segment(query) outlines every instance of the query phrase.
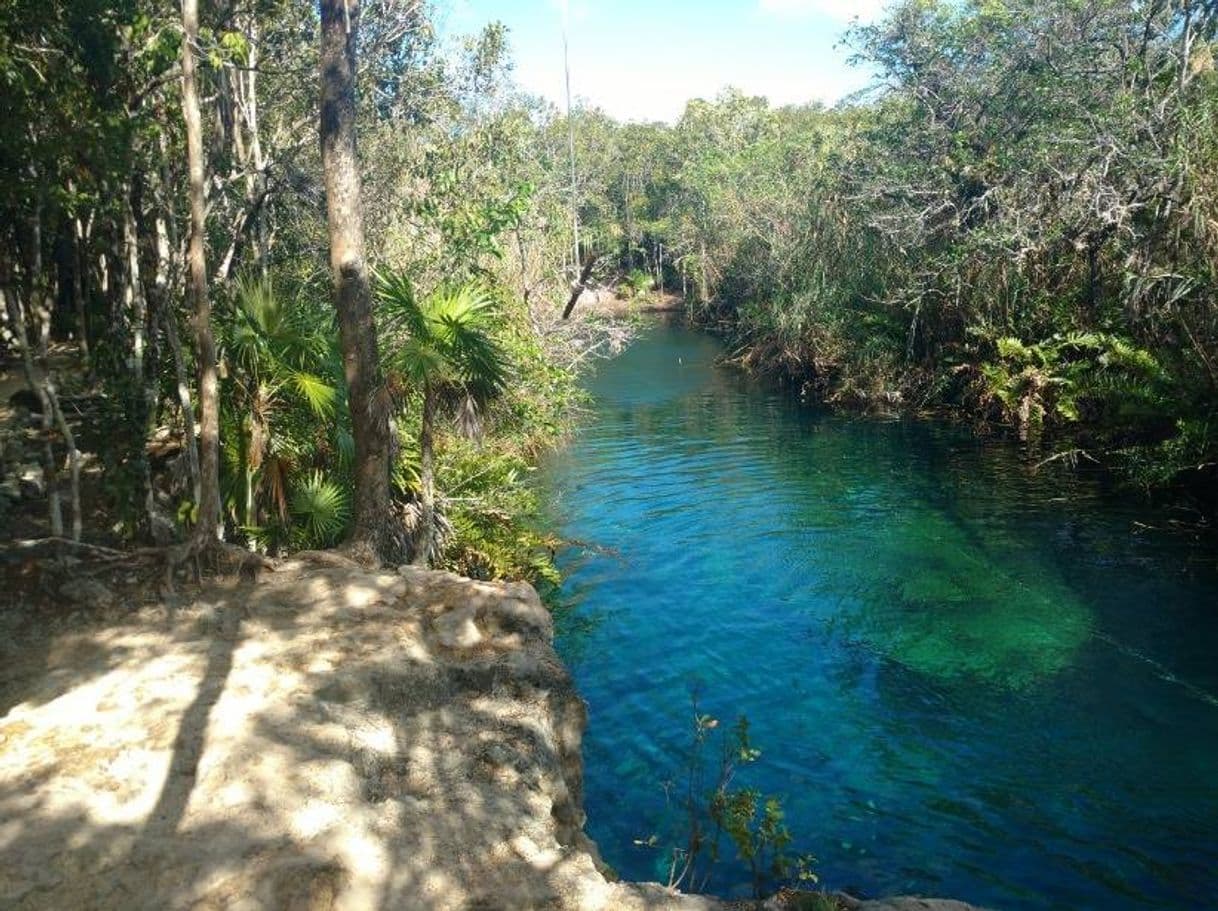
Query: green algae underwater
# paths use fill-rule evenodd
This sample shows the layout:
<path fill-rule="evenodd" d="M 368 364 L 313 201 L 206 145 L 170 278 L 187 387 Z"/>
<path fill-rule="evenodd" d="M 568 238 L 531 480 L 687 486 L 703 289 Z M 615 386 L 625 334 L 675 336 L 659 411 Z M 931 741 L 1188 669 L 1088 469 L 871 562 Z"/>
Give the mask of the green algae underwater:
<path fill-rule="evenodd" d="M 856 608 L 844 607 L 842 627 L 886 657 L 920 673 L 940 678 L 971 678 L 1016 689 L 1032 686 L 1071 666 L 1076 653 L 1092 635 L 1093 616 L 1053 567 L 1046 567 L 1012 549 L 1009 541 L 981 541 L 939 510 L 924 504 L 911 504 L 889 518 L 887 533 L 861 546 L 866 556 L 866 573 L 843 571 L 844 578 L 832 578 L 831 588 L 858 592 Z"/>
<path fill-rule="evenodd" d="M 716 364 L 723 350 L 713 339 L 676 328 L 657 328 L 591 378 L 592 413 L 569 446 L 554 454 L 538 477 L 553 527 L 569 540 L 589 542 L 563 553 L 557 645 L 590 709 L 584 749 L 587 827 L 608 862 L 628 879 L 664 879 L 667 861 L 646 843 L 679 831 L 670 795 L 690 752 L 690 691 L 698 691 L 700 710 L 726 722 L 747 714 L 752 742 L 763 751 L 739 782 L 781 798 L 796 850 L 814 853 L 823 884 L 864 894 L 938 894 L 1000 909 L 1104 908 L 1108 911 L 1181 911 L 1209 906 L 1218 891 L 1218 699 L 1218 572 L 1212 547 L 1180 535 L 1134 532 L 1166 521 L 1134 499 L 1110 497 L 1091 480 L 1056 469 L 1031 472 L 1017 451 L 943 424 L 829 417 Z M 709 886 L 720 895 L 748 894 L 748 873 L 725 857 Z"/>

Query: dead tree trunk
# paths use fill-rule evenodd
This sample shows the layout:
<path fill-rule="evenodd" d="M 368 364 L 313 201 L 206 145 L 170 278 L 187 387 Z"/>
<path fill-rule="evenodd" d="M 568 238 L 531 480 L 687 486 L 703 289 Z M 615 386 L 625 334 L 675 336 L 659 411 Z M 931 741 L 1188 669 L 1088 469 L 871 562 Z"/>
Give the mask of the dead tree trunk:
<path fill-rule="evenodd" d="M 420 517 L 412 563 L 425 568 L 431 565 L 436 534 L 434 455 L 434 441 L 433 436 L 436 407 L 435 394 L 430 385 L 425 383 L 423 393 L 423 408 L 421 420 L 420 447 Z"/>
<path fill-rule="evenodd" d="M 585 257 L 583 266 L 576 284 L 562 313 L 562 319 L 567 320 L 573 311 L 579 298 L 586 288 L 598 258 L 593 253 L 588 253 Z"/>

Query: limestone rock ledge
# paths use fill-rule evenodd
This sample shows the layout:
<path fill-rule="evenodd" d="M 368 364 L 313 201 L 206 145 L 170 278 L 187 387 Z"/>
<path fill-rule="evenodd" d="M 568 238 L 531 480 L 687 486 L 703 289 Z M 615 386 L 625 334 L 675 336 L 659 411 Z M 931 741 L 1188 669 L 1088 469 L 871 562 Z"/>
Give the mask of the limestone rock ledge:
<path fill-rule="evenodd" d="M 586 711 L 552 645 L 552 619 L 530 586 L 480 583 L 438 572 L 369 573 L 330 559 L 329 565 L 288 564 L 259 583 L 207 589 L 187 608 L 133 611 L 125 622 L 66 633 L 0 670 L 0 907 L 8 909 L 231 909 L 235 911 L 370 911 L 374 909 L 545 909 L 589 911 L 723 908 L 714 899 L 670 895 L 658 886 L 611 882 L 583 830 L 581 741 Z"/>

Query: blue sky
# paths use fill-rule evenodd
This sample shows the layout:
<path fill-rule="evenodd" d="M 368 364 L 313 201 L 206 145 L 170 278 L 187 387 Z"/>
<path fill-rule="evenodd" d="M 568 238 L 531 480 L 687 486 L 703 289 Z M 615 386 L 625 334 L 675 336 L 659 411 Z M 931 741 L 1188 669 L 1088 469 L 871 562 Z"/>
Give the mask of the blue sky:
<path fill-rule="evenodd" d="M 782 104 L 815 100 L 831 103 L 867 84 L 867 74 L 847 64 L 848 50 L 836 45 L 852 18 L 872 19 L 883 8 L 884 0 L 619 0 L 454 0 L 441 4 L 440 27 L 445 36 L 472 32 L 498 19 L 509 27 L 517 83 L 562 105 L 562 22 L 568 18 L 573 93 L 623 120 L 675 120 L 690 97 L 713 97 L 727 84 Z"/>

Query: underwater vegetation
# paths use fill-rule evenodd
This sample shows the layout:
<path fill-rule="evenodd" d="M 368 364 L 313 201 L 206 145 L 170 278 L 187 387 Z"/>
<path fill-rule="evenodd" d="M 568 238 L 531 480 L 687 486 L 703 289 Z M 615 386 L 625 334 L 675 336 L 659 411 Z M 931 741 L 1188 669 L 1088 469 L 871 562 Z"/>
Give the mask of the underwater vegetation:
<path fill-rule="evenodd" d="M 940 678 L 973 678 L 1017 690 L 1037 684 L 1071 665 L 1074 654 L 1090 638 L 1094 620 L 1091 610 L 1079 600 L 1056 567 L 1044 565 L 999 540 L 987 541 L 931 505 L 914 503 L 889 515 L 884 534 L 852 539 L 860 553 L 827 554 L 829 588 L 858 592 L 845 602 L 838 623 L 853 640 L 914 671 Z"/>

